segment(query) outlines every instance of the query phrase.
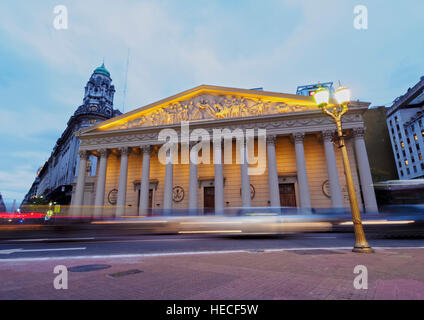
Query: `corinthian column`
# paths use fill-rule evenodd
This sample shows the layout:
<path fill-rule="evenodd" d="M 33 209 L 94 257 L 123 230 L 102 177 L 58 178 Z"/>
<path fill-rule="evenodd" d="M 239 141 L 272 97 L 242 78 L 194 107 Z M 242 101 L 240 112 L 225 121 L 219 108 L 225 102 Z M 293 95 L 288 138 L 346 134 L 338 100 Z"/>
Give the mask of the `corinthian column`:
<path fill-rule="evenodd" d="M 150 145 L 145 145 L 141 147 L 143 155 L 142 170 L 142 174 L 140 188 L 140 198 L 139 211 L 139 215 L 146 215 L 148 212 L 149 200 L 150 178 L 150 167 L 151 151 L 152 149 Z"/>
<path fill-rule="evenodd" d="M 365 144 L 364 140 L 365 130 L 364 128 L 358 128 L 353 130 L 355 150 L 359 169 L 359 173 L 361 182 L 362 191 L 364 199 L 365 209 L 368 212 L 378 212 L 378 210 L 372 178 Z"/>
<path fill-rule="evenodd" d="M 167 156 L 167 162 L 165 170 L 164 194 L 164 200 L 163 207 L 165 211 L 165 214 L 170 214 L 173 204 L 173 161 L 174 161 L 173 157 L 173 153 L 169 149 L 169 153 Z"/>
<path fill-rule="evenodd" d="M 300 203 L 301 208 L 310 209 L 311 207 L 309 190 L 307 173 L 305 156 L 304 149 L 304 139 L 305 133 L 294 133 L 293 135 L 295 146 L 296 157 L 297 173 L 299 191 L 299 195 Z"/>
<path fill-rule="evenodd" d="M 86 172 L 87 162 L 89 154 L 90 153 L 84 150 L 83 150 L 78 151 L 78 152 L 80 159 L 79 164 L 79 168 L 77 181 L 76 188 L 74 196 L 73 205 L 74 207 L 72 211 L 73 215 L 77 215 L 81 214 L 82 210 L 83 201 L 85 184 Z"/>
<path fill-rule="evenodd" d="M 278 177 L 276 157 L 276 152 L 275 148 L 276 136 L 272 135 L 273 136 L 267 136 L 267 149 L 268 171 L 269 187 L 270 203 L 271 207 L 280 207 L 280 197 Z"/>
<path fill-rule="evenodd" d="M 98 173 L 96 189 L 95 202 L 94 216 L 101 216 L 103 212 L 104 200 L 106 177 L 107 161 L 108 153 L 107 149 L 101 149 L 99 150 L 100 156 L 100 161 Z"/>
<path fill-rule="evenodd" d="M 247 145 L 248 144 L 243 141 L 240 145 L 241 161 L 240 167 L 241 171 L 241 189 L 242 207 L 251 207 L 250 181 L 248 172 L 249 168 L 247 156 Z"/>
<path fill-rule="evenodd" d="M 215 215 L 222 215 L 224 211 L 224 182 L 223 173 L 222 152 L 221 143 L 215 143 L 215 141 L 213 145 L 214 151 L 214 158 L 215 178 L 214 182 L 215 196 Z"/>
<path fill-rule="evenodd" d="M 330 130 L 322 132 L 322 136 L 324 143 L 325 153 L 329 180 L 331 199 L 333 209 L 334 208 L 343 208 L 343 201 L 341 191 L 336 159 L 334 149 L 333 142 L 333 138 L 334 132 Z"/>
<path fill-rule="evenodd" d="M 125 215 L 126 197 L 127 182 L 128 168 L 128 159 L 129 151 L 128 147 L 124 147 L 119 149 L 121 156 L 120 170 L 117 201 L 116 213 L 116 217 L 121 217 L 119 216 Z"/>
<path fill-rule="evenodd" d="M 191 142 L 190 145 L 190 166 L 189 171 L 190 169 L 189 176 L 189 207 L 190 213 L 194 213 L 197 209 L 198 201 L 198 150 L 193 149 L 193 146 L 197 144 L 196 142 Z"/>

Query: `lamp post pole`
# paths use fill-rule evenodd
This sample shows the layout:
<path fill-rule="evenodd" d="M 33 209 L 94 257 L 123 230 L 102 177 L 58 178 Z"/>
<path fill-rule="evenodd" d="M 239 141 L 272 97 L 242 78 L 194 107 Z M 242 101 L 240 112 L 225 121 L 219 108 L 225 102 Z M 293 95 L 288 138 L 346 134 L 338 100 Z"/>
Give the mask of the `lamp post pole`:
<path fill-rule="evenodd" d="M 366 239 L 362 224 L 355 190 L 349 161 L 342 128 L 342 117 L 348 110 L 348 103 L 341 103 L 341 110 L 335 105 L 327 109 L 328 104 L 321 104 L 320 106 L 323 112 L 333 118 L 336 124 L 339 141 L 339 148 L 341 149 L 349 198 L 353 223 L 356 242 L 352 251 L 360 253 L 372 253 L 374 252 L 368 243 Z"/>

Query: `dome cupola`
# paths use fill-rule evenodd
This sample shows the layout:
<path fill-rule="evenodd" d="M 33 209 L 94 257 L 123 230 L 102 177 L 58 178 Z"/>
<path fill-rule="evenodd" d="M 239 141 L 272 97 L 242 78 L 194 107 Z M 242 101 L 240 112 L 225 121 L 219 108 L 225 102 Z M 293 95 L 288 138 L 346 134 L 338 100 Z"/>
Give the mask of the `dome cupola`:
<path fill-rule="evenodd" d="M 110 77 L 110 73 L 105 67 L 104 63 L 101 63 L 103 64 L 99 67 L 95 69 L 93 73 L 96 74 L 102 74 L 107 76 Z"/>

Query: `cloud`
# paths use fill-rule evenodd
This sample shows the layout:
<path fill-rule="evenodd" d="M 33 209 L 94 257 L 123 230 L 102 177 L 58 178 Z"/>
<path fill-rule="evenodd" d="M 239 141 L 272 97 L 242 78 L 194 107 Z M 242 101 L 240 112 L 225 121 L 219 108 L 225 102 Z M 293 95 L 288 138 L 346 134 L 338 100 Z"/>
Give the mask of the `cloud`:
<path fill-rule="evenodd" d="M 32 184 L 35 177 L 35 173 L 29 165 L 24 165 L 11 170 L 0 170 L 0 190 L 6 202 L 12 202 L 15 198 L 19 202 L 25 195 Z"/>

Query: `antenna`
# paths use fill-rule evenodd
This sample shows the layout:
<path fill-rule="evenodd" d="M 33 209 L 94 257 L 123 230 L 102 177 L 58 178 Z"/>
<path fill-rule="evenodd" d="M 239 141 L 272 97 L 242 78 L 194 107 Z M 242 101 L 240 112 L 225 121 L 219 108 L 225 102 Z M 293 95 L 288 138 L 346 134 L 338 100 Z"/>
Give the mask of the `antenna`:
<path fill-rule="evenodd" d="M 125 80 L 124 84 L 123 95 L 122 112 L 125 113 L 126 96 L 127 90 L 128 73 L 129 65 L 130 53 L 130 49 L 128 49 L 127 60 L 125 76 Z"/>

